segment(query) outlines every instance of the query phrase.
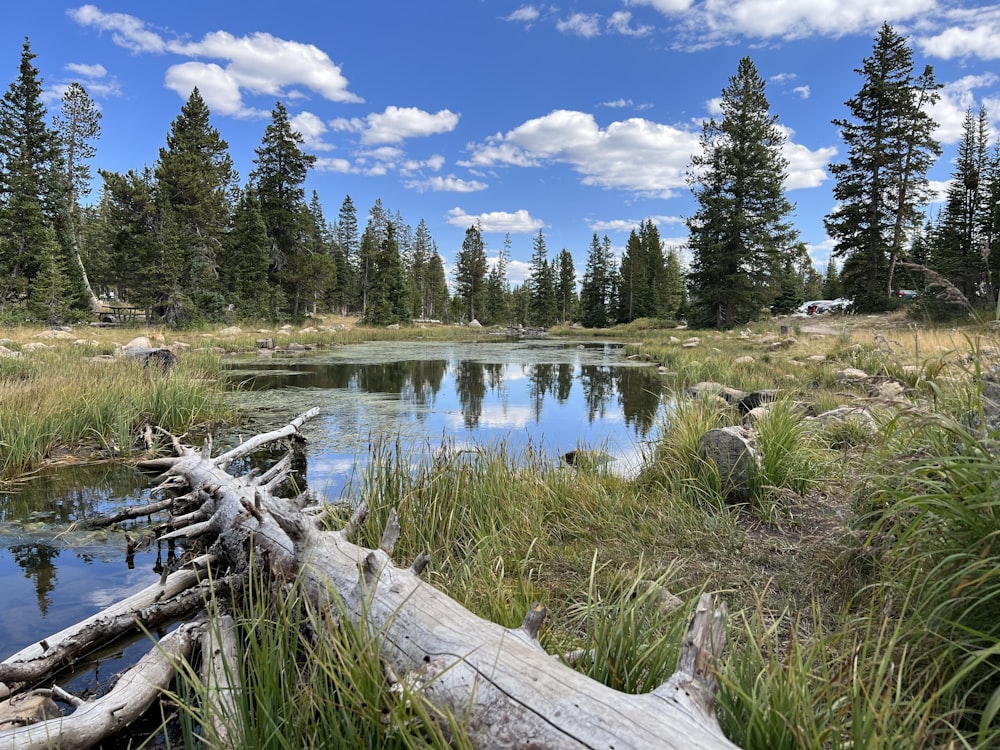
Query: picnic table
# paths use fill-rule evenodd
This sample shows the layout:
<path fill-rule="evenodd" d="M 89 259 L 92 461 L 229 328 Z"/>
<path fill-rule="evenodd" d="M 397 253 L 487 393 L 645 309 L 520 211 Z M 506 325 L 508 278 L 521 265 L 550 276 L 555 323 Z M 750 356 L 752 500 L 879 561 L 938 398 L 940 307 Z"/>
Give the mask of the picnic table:
<path fill-rule="evenodd" d="M 131 323 L 139 320 L 145 321 L 145 308 L 129 305 L 113 305 L 105 304 L 97 314 L 100 323 L 111 324 Z"/>

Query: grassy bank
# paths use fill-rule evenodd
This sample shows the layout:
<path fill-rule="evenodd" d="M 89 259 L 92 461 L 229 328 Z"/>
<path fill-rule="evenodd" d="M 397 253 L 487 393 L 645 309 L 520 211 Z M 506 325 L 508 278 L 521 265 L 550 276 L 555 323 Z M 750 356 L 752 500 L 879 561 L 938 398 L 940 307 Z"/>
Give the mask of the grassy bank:
<path fill-rule="evenodd" d="M 595 466 L 556 466 L 530 451 L 405 451 L 389 438 L 375 444 L 366 472 L 351 489 L 372 508 L 359 543 L 377 547 L 390 510 L 396 509 L 403 530 L 394 558 L 405 565 L 420 552 L 431 553 L 428 580 L 483 617 L 516 628 L 533 602 L 543 601 L 552 613 L 539 636 L 549 653 L 581 655 L 573 666 L 620 690 L 647 691 L 671 674 L 692 602 L 706 589 L 730 603 L 729 643 L 720 670 L 719 717 L 728 736 L 745 748 L 887 748 L 994 747 L 1000 745 L 1000 523 L 998 427 L 989 379 L 1000 359 L 1000 339 L 988 329 L 918 328 L 901 319 L 841 319 L 818 330 L 805 321 L 776 321 L 745 331 L 715 334 L 639 325 L 612 331 L 566 330 L 567 335 L 622 339 L 632 355 L 658 367 L 676 400 L 648 468 L 636 479 L 625 479 Z M 391 692 L 377 665 L 377 633 L 360 633 L 340 624 L 329 639 L 314 637 L 332 627 L 292 595 L 286 608 L 253 587 L 235 608 L 244 634 L 245 694 L 234 722 L 253 747 L 305 747 L 329 737 L 359 747 L 443 747 L 448 733 L 429 727 L 435 713 L 415 693 Z M 698 440 L 707 429 L 743 423 L 747 417 L 732 403 L 716 396 L 688 397 L 687 388 L 705 380 L 745 391 L 774 389 L 775 403 L 753 422 L 760 459 L 746 503 L 728 501 L 723 476 L 699 453 Z M 178 368 L 193 393 L 216 394 L 218 365 L 225 352 L 252 349 L 263 332 L 190 332 Z M 317 347 L 380 338 L 481 336 L 464 329 L 345 330 L 326 325 L 279 335 Z M 157 392 L 160 377 L 115 360 L 96 371 L 111 379 L 118 366 L 129 389 Z M 52 360 L 25 382 L 69 366 L 74 348 L 39 350 Z M 822 421 L 807 416 L 846 406 L 867 414 L 864 420 Z M 177 696 L 189 721 L 197 723 L 204 703 L 196 694 Z M 4 378 L 34 366 L 35 352 L 3 367 Z M 174 411 L 178 422 L 212 419 L 188 405 Z M 184 402 L 180 394 L 166 394 L 151 409 Z M 80 373 L 58 386 L 72 392 Z"/>

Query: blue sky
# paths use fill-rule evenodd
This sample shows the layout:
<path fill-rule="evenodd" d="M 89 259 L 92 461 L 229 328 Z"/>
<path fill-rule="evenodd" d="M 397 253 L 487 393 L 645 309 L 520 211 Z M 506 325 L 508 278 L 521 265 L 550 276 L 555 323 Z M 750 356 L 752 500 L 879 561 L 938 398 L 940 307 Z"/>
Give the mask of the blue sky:
<path fill-rule="evenodd" d="M 498 0 L 445 0 L 341 3 L 208 0 L 153 3 L 119 0 L 84 5 L 38 0 L 6 7 L 0 34 L 0 86 L 15 81 L 23 39 L 28 36 L 54 113 L 62 90 L 75 79 L 84 85 L 103 111 L 102 134 L 92 167 L 121 171 L 154 165 L 171 124 L 194 85 L 199 88 L 244 181 L 276 101 L 283 102 L 318 162 L 306 186 L 317 191 L 330 221 L 350 194 L 363 227 L 376 198 L 414 227 L 422 217 L 447 264 L 452 262 L 469 225 L 480 220 L 491 257 L 511 235 L 512 281 L 523 279 L 535 236 L 542 230 L 550 258 L 569 248 L 581 274 L 592 236 L 607 234 L 619 251 L 638 222 L 651 218 L 668 244 L 682 246 L 686 232 L 683 219 L 695 210 L 685 174 L 702 127 L 743 56 L 751 56 L 765 81 L 771 109 L 788 135 L 789 197 L 796 205 L 795 222 L 819 269 L 824 271 L 830 249 L 821 218 L 834 206 L 828 164 L 846 156 L 832 119 L 850 116 L 844 104 L 863 83 L 855 70 L 870 53 L 878 28 L 887 20 L 911 42 L 917 73 L 930 63 L 945 88 L 933 113 L 946 152 L 929 176 L 943 183 L 952 171 L 951 161 L 967 107 L 987 106 L 993 126 L 1000 118 L 1000 5 L 924 0 L 633 0 L 536 5 Z"/>

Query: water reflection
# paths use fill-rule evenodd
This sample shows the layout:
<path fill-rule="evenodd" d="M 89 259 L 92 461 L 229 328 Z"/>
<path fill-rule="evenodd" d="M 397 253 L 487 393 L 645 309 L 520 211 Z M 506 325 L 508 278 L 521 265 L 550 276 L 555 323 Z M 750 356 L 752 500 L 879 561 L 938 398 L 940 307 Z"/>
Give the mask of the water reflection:
<path fill-rule="evenodd" d="M 231 376 L 243 391 L 240 397 L 257 406 L 295 401 L 303 407 L 321 406 L 322 424 L 313 423 L 310 431 L 323 433 L 309 447 L 306 483 L 329 496 L 345 486 L 364 453 L 362 443 L 374 434 L 398 436 L 420 442 L 433 435 L 478 445 L 502 442 L 515 449 L 530 442 L 555 456 L 578 447 L 601 447 L 621 460 L 619 468 L 636 463 L 641 450 L 636 443 L 650 438 L 661 410 L 661 380 L 655 369 L 625 361 L 619 346 L 602 343 L 533 342 L 518 344 L 457 344 L 423 343 L 361 345 L 315 354 L 309 358 L 233 362 Z"/>

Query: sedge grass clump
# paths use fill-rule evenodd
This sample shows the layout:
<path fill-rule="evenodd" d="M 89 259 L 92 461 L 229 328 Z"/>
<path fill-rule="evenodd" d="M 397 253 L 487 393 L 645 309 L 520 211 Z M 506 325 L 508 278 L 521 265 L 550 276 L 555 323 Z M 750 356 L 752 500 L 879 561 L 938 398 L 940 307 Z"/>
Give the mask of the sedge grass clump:
<path fill-rule="evenodd" d="M 326 598 L 330 611 L 317 611 L 299 580 L 277 597 L 262 575 L 252 572 L 243 591 L 230 602 L 209 602 L 209 611 L 232 610 L 236 626 L 238 658 L 234 667 L 240 688 L 232 698 L 234 710 L 226 711 L 190 665 L 182 665 L 178 690 L 169 696 L 178 707 L 184 747 L 219 746 L 220 730 L 240 748 L 278 750 L 308 747 L 393 748 L 471 748 L 459 719 L 428 702 L 417 682 L 396 679 L 381 657 L 383 633 L 360 624 L 365 613 L 352 617 L 334 590 Z"/>
<path fill-rule="evenodd" d="M 993 742 L 1000 740 L 1000 647 L 1000 475 L 1000 461 L 995 434 L 984 439 L 958 423 L 939 420 L 933 429 L 937 439 L 929 443 L 926 457 L 911 462 L 902 480 L 888 477 L 883 478 L 885 502 L 881 518 L 873 527 L 872 539 L 890 545 L 884 555 L 887 580 L 906 594 L 900 616 L 912 625 L 913 652 L 917 655 L 915 681 L 939 686 L 939 707 L 960 707 L 961 727 Z"/>

